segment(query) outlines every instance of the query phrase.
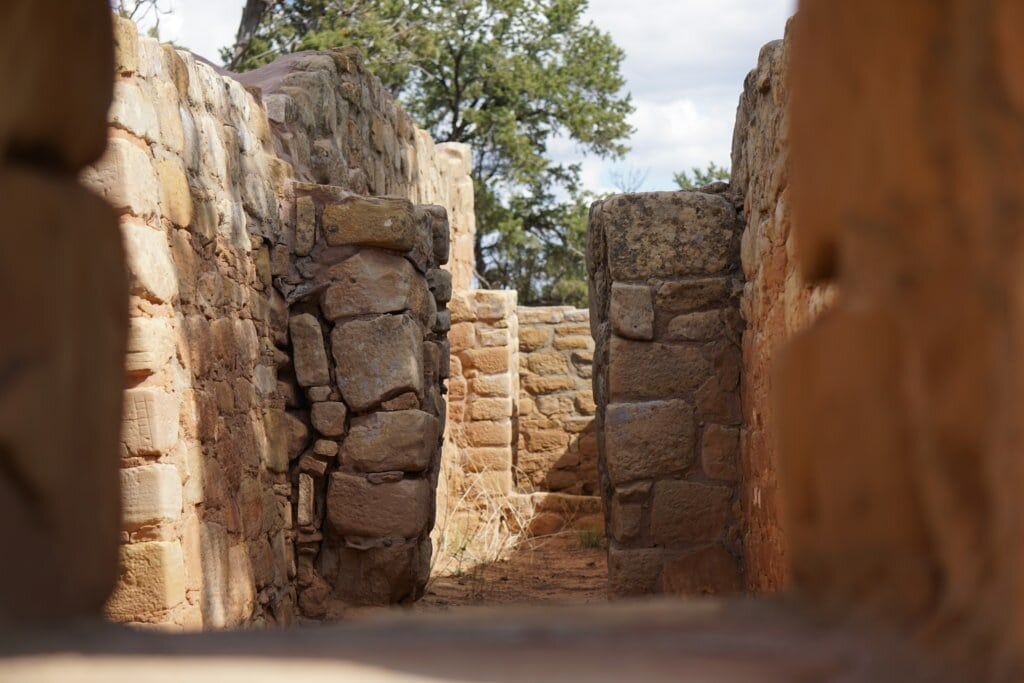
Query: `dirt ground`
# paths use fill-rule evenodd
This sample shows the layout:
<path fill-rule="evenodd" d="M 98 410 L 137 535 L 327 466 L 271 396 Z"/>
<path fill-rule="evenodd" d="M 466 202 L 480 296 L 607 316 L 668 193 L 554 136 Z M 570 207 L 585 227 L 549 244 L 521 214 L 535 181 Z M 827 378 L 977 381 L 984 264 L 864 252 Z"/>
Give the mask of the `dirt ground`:
<path fill-rule="evenodd" d="M 583 545 L 576 534 L 565 533 L 522 541 L 508 559 L 485 565 L 465 568 L 450 575 L 435 577 L 428 586 L 426 596 L 413 607 L 417 611 L 433 611 L 467 605 L 525 605 L 597 603 L 606 601 L 606 583 L 607 575 L 606 552 L 603 546 Z"/>

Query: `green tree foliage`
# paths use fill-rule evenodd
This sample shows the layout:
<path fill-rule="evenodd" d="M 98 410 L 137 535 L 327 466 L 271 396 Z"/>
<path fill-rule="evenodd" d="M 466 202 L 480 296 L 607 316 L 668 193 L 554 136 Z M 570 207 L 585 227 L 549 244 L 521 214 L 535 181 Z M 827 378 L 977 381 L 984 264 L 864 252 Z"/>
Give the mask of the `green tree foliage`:
<path fill-rule="evenodd" d="M 249 42 L 224 51 L 221 56 L 239 68 L 257 67 L 284 52 L 355 45 L 363 51 L 371 68 L 417 120 L 439 141 L 467 143 L 473 151 L 478 229 L 476 248 L 477 272 L 484 286 L 518 289 L 521 303 L 584 303 L 586 295 L 583 249 L 588 198 L 579 188 L 579 165 L 558 165 L 548 158 L 548 145 L 558 137 L 572 141 L 582 153 L 614 158 L 625 154 L 624 142 L 632 132 L 626 120 L 633 109 L 620 70 L 624 55 L 607 34 L 583 18 L 588 0 L 283 0 L 266 4 L 266 0 L 249 0 L 267 6 Z"/>
<path fill-rule="evenodd" d="M 673 178 L 680 190 L 695 190 L 717 181 L 721 181 L 728 182 L 730 178 L 730 169 L 719 166 L 715 162 L 710 162 L 705 170 L 693 166 L 691 173 L 684 172 L 679 172 L 674 174 Z"/>

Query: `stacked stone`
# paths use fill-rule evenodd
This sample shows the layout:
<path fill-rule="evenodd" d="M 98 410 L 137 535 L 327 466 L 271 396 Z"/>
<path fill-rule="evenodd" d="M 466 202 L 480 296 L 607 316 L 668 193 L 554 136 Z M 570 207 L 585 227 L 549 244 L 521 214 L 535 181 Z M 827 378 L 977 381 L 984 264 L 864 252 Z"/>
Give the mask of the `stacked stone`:
<path fill-rule="evenodd" d="M 762 50 L 756 67 L 747 77 L 739 104 L 733 146 L 731 191 L 743 199 L 743 215 L 746 225 L 740 245 L 745 283 L 741 308 L 747 327 L 743 348 L 745 373 L 743 396 L 744 428 L 741 450 L 743 490 L 741 500 L 744 523 L 743 540 L 748 588 L 753 591 L 776 591 L 787 584 L 786 553 L 781 522 L 777 443 L 777 421 L 770 398 L 771 376 L 777 354 L 786 341 L 805 328 L 829 306 L 835 291 L 828 286 L 809 286 L 798 272 L 794 237 L 791 228 L 788 133 L 787 129 L 789 38 L 784 41 L 769 42 Z"/>
<path fill-rule="evenodd" d="M 289 450 L 300 448 L 306 428 L 287 420 L 275 373 L 283 358 L 272 341 L 286 334 L 283 301 L 272 289 L 270 255 L 282 236 L 277 197 L 290 168 L 273 154 L 266 115 L 243 87 L 187 54 L 139 36 L 130 21 L 115 21 L 116 81 L 107 155 L 82 177 L 118 211 L 129 268 L 130 318 L 121 446 L 122 529 L 121 580 L 106 609 L 112 619 L 182 628 L 223 627 L 251 623 L 288 623 L 296 597 L 289 583 L 294 574 L 287 469 Z"/>
<path fill-rule="evenodd" d="M 459 495 L 466 491 L 507 496 L 512 491 L 514 455 L 514 418 L 517 414 L 518 392 L 518 324 L 516 316 L 516 291 L 472 290 L 455 294 L 451 303 L 452 328 L 450 335 L 452 350 L 452 377 L 450 383 L 450 412 L 453 425 L 453 438 L 461 453 L 461 471 L 465 473 L 459 489 L 452 491 L 450 495 Z"/>
<path fill-rule="evenodd" d="M 517 486 L 524 491 L 548 491 L 591 496 L 598 494 L 597 445 L 594 415 L 596 411 L 592 388 L 593 339 L 590 332 L 589 311 L 566 307 L 520 307 L 518 311 L 519 323 L 519 368 L 521 392 L 519 407 L 517 466 Z"/>
<path fill-rule="evenodd" d="M 740 414 L 740 348 L 742 329 L 737 300 L 740 291 L 739 242 L 742 225 L 732 204 L 722 195 L 692 192 L 616 196 L 593 206 L 588 237 L 588 266 L 591 288 L 591 322 L 596 343 L 594 384 L 598 407 L 598 439 L 603 498 L 609 523 L 609 588 L 612 595 L 636 595 L 662 592 L 693 594 L 734 591 L 740 587 L 739 539 L 733 508 L 737 495 Z"/>
<path fill-rule="evenodd" d="M 404 199 L 356 197 L 338 188 L 297 184 L 291 267 L 276 280 L 291 307 L 289 327 L 294 376 L 289 377 L 294 404 L 307 415 L 315 434 L 311 444 L 292 463 L 301 612 L 308 617 L 321 618 L 346 605 L 389 604 L 414 600 L 421 595 L 429 574 L 435 497 L 446 412 L 443 383 L 448 374 L 450 316 L 445 307 L 451 296 L 451 275 L 440 268 L 448 259 L 449 227 L 443 207 L 416 206 Z"/>
<path fill-rule="evenodd" d="M 106 142 L 106 115 L 111 101 L 113 54 L 109 4 L 103 0 L 85 0 L 64 5 L 33 0 L 9 0 L 0 4 L 0 78 L 6 93 L 0 108 L 0 192 L 4 206 L 0 219 L 0 278 L 7 293 L 0 333 L 0 536 L 5 549 L 0 587 L 0 622 L 16 624 L 48 618 L 63 619 L 98 615 L 116 576 L 118 513 L 117 449 L 126 326 L 127 295 L 123 253 L 115 215 L 108 206 L 76 181 L 77 173 L 102 155 Z"/>

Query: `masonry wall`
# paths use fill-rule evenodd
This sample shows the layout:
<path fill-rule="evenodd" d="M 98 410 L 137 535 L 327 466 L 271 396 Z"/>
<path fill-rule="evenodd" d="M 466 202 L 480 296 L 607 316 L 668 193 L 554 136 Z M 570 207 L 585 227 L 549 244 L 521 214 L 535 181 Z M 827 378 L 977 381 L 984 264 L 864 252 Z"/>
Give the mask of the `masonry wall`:
<path fill-rule="evenodd" d="M 411 204 L 409 199 L 439 201 L 471 228 L 472 198 L 467 156 L 461 145 L 439 149 L 397 109 L 351 53 L 327 53 L 285 61 L 287 102 L 270 90 L 264 106 L 259 88 L 245 85 L 190 56 L 139 36 L 130 22 L 116 21 L 116 88 L 106 156 L 82 177 L 117 209 L 128 256 L 131 296 L 121 453 L 123 500 L 121 578 L 106 610 L 113 619 L 185 628 L 290 622 L 296 614 L 298 570 L 306 589 L 314 575 L 329 584 L 331 596 L 348 603 L 391 602 L 414 598 L 422 586 L 443 415 L 444 299 L 450 277 L 437 269 L 448 256 L 448 227 L 445 208 Z M 425 467 L 362 468 L 361 481 L 375 480 L 369 497 L 400 488 L 399 527 L 364 533 L 341 522 L 327 525 L 328 546 L 319 537 L 331 489 L 324 483 L 356 468 L 349 459 L 325 451 L 358 424 L 376 419 L 369 413 L 401 398 L 386 391 L 368 404 L 345 398 L 344 379 L 374 368 L 371 352 L 336 350 L 374 336 L 355 323 L 411 319 L 401 356 L 421 370 L 410 399 L 382 409 L 420 411 L 430 417 L 413 421 L 427 461 Z M 327 381 L 310 387 L 297 382 L 295 317 L 313 314 L 332 350 Z M 339 312 L 308 304 L 343 276 L 362 289 L 364 309 Z M 386 544 L 412 548 L 406 570 L 382 575 L 368 558 Z M 388 192 L 408 196 L 345 214 L 358 192 Z M 340 82 L 370 93 L 355 105 L 327 97 Z M 310 499 L 308 457 L 325 462 Z M 318 185 L 324 181 L 341 180 L 343 187 Z M 331 90 L 310 91 L 317 84 L 331 84 Z M 330 333 L 334 325 L 353 334 Z M 351 175 L 331 175 L 343 166 Z"/>
<path fill-rule="evenodd" d="M 519 369 L 521 393 L 519 403 L 518 436 L 515 473 L 518 489 L 525 492 L 541 491 L 560 492 L 576 495 L 598 495 L 597 452 L 592 384 L 593 342 L 590 332 L 589 310 L 569 307 L 519 307 Z"/>
<path fill-rule="evenodd" d="M 731 201 L 723 195 L 698 192 L 619 195 L 592 206 L 587 252 L 593 336 L 596 341 L 594 371 L 601 490 L 609 531 L 609 590 L 612 595 L 642 595 L 662 592 L 691 594 L 735 592 L 741 588 L 741 544 L 736 507 L 738 501 L 742 324 L 737 303 L 742 286 L 738 249 L 742 224 Z"/>
<path fill-rule="evenodd" d="M 747 326 L 743 341 L 743 424 L 741 443 L 742 494 L 741 499 L 743 544 L 748 589 L 756 592 L 780 590 L 788 584 L 787 554 L 782 525 L 782 498 L 779 486 L 778 420 L 774 412 L 774 370 L 781 347 L 826 309 L 835 293 L 830 286 L 809 286 L 799 272 L 792 229 L 788 122 L 790 38 L 767 44 L 761 51 L 756 68 L 747 76 L 738 108 L 732 155 L 731 194 L 741 198 L 745 225 L 740 249 L 745 280 L 741 308 Z"/>

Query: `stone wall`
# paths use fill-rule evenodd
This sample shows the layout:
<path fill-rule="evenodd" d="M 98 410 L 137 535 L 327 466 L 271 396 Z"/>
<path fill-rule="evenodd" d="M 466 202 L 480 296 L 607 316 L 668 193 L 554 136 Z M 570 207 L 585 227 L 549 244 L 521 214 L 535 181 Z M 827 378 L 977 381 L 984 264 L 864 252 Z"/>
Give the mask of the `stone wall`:
<path fill-rule="evenodd" d="M 609 532 L 609 588 L 612 595 L 638 595 L 662 592 L 690 594 L 733 592 L 741 587 L 739 528 L 734 508 L 738 498 L 741 353 L 742 326 L 737 299 L 741 290 L 739 247 L 742 224 L 732 203 L 723 195 L 695 192 L 616 196 L 592 206 L 587 255 L 590 279 L 591 323 L 596 344 L 594 374 L 601 486 Z"/>
<path fill-rule="evenodd" d="M 766 45 L 761 51 L 757 67 L 747 76 L 738 109 L 733 146 L 731 193 L 742 198 L 745 227 L 741 245 L 743 270 L 746 282 L 741 306 L 747 329 L 743 342 L 743 402 L 744 424 L 741 441 L 742 463 L 742 527 L 747 586 L 752 591 L 776 591 L 787 585 L 787 568 L 779 489 L 777 423 L 772 404 L 774 367 L 780 347 L 826 309 L 834 293 L 829 287 L 807 286 L 797 268 L 790 206 L 788 133 L 787 129 L 789 38 Z"/>
<path fill-rule="evenodd" d="M 443 207 L 414 206 L 409 200 L 365 198 L 328 186 L 300 185 L 296 187 L 296 217 L 291 266 L 276 284 L 290 305 L 291 370 L 286 378 L 300 414 L 311 421 L 314 439 L 292 467 L 297 535 L 299 602 L 303 616 L 314 618 L 337 615 L 348 605 L 378 605 L 413 601 L 421 596 L 429 575 L 435 500 L 446 411 L 442 396 L 450 358 L 446 335 L 450 324 L 445 305 L 451 296 L 451 274 L 439 269 L 448 259 L 449 227 Z"/>
<path fill-rule="evenodd" d="M 266 92 L 266 106 L 256 85 L 247 86 L 189 55 L 138 36 L 131 22 L 115 23 L 117 81 L 106 155 L 83 178 L 118 211 L 129 264 L 131 300 L 121 451 L 123 504 L 121 580 L 106 609 L 113 619 L 191 628 L 289 622 L 296 612 L 296 585 L 331 585 L 331 594 L 351 603 L 396 601 L 415 597 L 421 588 L 436 477 L 436 448 L 443 424 L 442 379 L 447 315 L 442 308 L 451 277 L 436 268 L 447 259 L 449 225 L 442 207 L 415 206 L 407 200 L 434 201 L 451 208 L 462 232 L 472 228 L 472 190 L 464 146 L 437 146 L 411 124 L 349 51 L 300 56 L 281 65 L 289 75 Z M 369 422 L 395 418 L 376 413 L 382 400 L 405 416 L 423 445 L 424 468 L 358 469 L 354 457 L 326 452 L 348 431 L 375 433 Z M 394 519 L 416 520 L 364 534 L 332 515 L 328 477 L 340 488 L 357 469 L 370 499 L 384 491 L 404 492 Z M 389 348 L 421 371 L 410 397 L 389 394 L 349 401 L 344 382 L 374 368 L 372 352 Z M 309 316 L 331 336 L 328 381 L 302 386 L 292 357 L 298 328 Z M 381 580 L 378 557 L 387 543 L 395 557 L 407 548 L 408 571 L 395 569 Z M 393 192 L 408 198 L 360 204 L 353 192 Z M 325 95 L 354 84 L 362 91 L 357 106 Z M 345 283 L 363 296 L 347 303 L 327 300 Z M 379 350 L 364 348 L 374 334 L 388 338 Z M 403 320 L 391 334 L 378 329 Z M 316 185 L 338 179 L 344 187 Z"/>
<path fill-rule="evenodd" d="M 0 240 L 0 283 L 6 292 L 4 321 L 0 326 L 0 541 L 5 549 L 0 572 L 0 620 L 23 629 L 27 620 L 66 620 L 98 614 L 116 579 L 118 512 L 117 452 L 127 315 L 127 292 L 123 252 L 115 216 L 110 207 L 78 183 L 74 175 L 101 156 L 106 144 L 106 116 L 112 94 L 113 49 L 109 5 L 102 0 L 55 7 L 53 2 L 0 2 L 0 79 L 7 94 L 0 101 Z"/>
<path fill-rule="evenodd" d="M 598 495 L 597 454 L 592 386 L 593 340 L 590 333 L 589 311 L 565 307 L 520 307 L 518 311 L 519 325 L 519 369 L 521 392 L 519 403 L 518 444 L 516 459 L 516 483 L 521 491 L 548 491 L 579 495 Z"/>

